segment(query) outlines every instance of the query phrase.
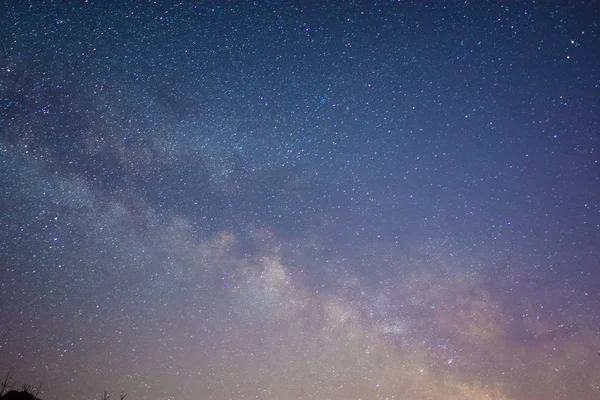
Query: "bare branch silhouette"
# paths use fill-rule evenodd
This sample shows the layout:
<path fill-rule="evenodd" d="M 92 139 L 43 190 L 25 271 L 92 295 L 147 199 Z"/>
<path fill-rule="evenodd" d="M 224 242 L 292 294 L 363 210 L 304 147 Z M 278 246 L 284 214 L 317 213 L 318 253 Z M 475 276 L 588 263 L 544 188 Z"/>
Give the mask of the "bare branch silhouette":
<path fill-rule="evenodd" d="M 43 384 L 43 381 L 41 381 L 39 386 L 37 390 L 32 394 L 36 397 L 34 398 L 38 398 L 39 393 L 40 393 L 41 388 Z"/>
<path fill-rule="evenodd" d="M 0 384 L 0 397 L 4 394 L 7 389 L 10 390 L 12 389 L 15 382 L 13 379 L 12 369 L 9 369 L 4 379 Z"/>

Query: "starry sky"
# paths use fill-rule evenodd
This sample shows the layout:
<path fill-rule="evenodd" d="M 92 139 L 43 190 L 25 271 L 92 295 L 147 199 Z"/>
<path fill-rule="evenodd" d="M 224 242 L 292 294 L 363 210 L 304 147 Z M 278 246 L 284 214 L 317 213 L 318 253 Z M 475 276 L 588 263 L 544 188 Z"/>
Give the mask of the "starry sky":
<path fill-rule="evenodd" d="M 593 1 L 229 1 L 89 1 L 5 1 L 0 14 L 0 376 L 12 368 L 18 384 L 44 382 L 40 396 L 45 399 L 96 399 L 101 392 L 128 392 L 128 399 L 295 400 L 498 400 L 597 399 L 600 395 L 600 62 L 599 6 Z"/>

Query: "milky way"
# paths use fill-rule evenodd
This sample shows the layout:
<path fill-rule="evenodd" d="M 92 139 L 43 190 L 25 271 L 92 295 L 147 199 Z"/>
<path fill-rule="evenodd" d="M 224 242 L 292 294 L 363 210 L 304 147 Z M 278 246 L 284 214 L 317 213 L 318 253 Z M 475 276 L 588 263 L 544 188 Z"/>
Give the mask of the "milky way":
<path fill-rule="evenodd" d="M 42 399 L 97 399 L 102 392 L 128 393 L 127 399 L 395 400 L 408 399 L 505 400 L 600 399 L 600 237 L 599 10 L 595 2 L 308 2 L 275 0 L 254 2 L 7 2 L 0 17 L 0 376 L 12 370 L 18 385 L 42 383 Z"/>

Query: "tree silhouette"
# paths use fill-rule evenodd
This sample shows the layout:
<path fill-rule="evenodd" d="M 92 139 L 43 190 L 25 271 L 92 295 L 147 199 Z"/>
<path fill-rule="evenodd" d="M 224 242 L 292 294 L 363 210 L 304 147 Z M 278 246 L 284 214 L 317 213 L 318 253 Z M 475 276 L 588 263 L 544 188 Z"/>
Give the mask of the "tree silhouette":
<path fill-rule="evenodd" d="M 109 400 L 111 396 L 107 391 L 104 391 L 103 395 L 101 400 Z M 120 396 L 120 400 L 124 400 L 127 394 L 122 390 Z"/>
<path fill-rule="evenodd" d="M 0 396 L 1 396 L 6 392 L 4 391 L 10 390 L 12 389 L 15 382 L 13 378 L 12 370 L 10 368 L 4 379 L 0 384 Z"/>

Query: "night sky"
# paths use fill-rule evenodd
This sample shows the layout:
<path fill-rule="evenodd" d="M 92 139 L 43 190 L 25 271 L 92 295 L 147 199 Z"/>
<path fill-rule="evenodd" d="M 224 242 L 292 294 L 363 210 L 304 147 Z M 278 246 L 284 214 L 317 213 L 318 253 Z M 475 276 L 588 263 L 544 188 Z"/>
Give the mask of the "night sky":
<path fill-rule="evenodd" d="M 600 6 L 595 1 L 398 1 L 265 1 L 247 2 L 91 1 L 6 1 L 0 9 L 0 376 L 12 368 L 18 385 L 44 383 L 40 395 L 44 400 L 95 399 L 106 389 L 116 397 L 124 389 L 128 400 L 386 400 L 583 400 L 600 398 Z"/>

